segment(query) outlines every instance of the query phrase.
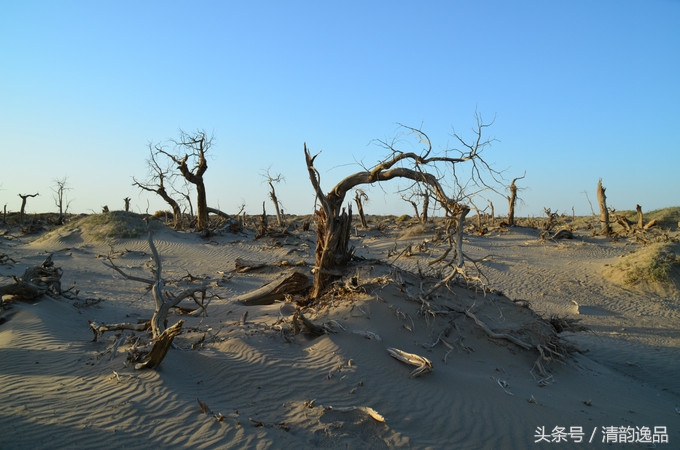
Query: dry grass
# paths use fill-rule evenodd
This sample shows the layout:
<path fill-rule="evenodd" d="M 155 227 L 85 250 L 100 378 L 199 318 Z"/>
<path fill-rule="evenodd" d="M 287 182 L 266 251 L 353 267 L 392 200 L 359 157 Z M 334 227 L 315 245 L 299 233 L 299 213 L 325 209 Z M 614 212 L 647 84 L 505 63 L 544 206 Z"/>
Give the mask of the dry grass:
<path fill-rule="evenodd" d="M 610 267 L 605 273 L 608 277 L 614 281 L 619 281 L 626 285 L 631 286 L 643 283 L 651 285 L 659 283 L 667 283 L 672 281 L 674 271 L 680 270 L 680 258 L 677 253 L 679 244 L 671 242 L 660 242 L 651 244 L 641 249 L 622 258 L 620 262 Z"/>

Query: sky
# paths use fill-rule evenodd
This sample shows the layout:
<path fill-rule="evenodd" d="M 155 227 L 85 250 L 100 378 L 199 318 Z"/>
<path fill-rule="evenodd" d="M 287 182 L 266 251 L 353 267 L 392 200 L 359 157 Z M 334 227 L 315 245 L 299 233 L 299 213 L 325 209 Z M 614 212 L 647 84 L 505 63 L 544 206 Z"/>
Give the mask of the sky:
<path fill-rule="evenodd" d="M 497 215 L 507 214 L 507 184 L 521 175 L 517 216 L 542 216 L 545 207 L 563 214 L 591 215 L 590 201 L 596 209 L 596 183 L 602 177 L 610 207 L 627 211 L 639 204 L 647 211 L 680 204 L 680 0 L 464 1 L 172 1 L 0 1 L 0 206 L 16 212 L 22 204 L 18 194 L 41 194 L 27 200 L 28 213 L 57 211 L 54 195 L 57 180 L 67 180 L 69 213 L 100 212 L 103 205 L 123 210 L 125 197 L 130 197 L 133 212 L 152 212 L 169 207 L 156 195 L 142 192 L 131 182 L 148 178 L 149 145 L 165 145 L 170 151 L 182 131 L 204 131 L 213 138 L 205 180 L 209 205 L 234 214 L 244 203 L 248 214 L 260 214 L 265 200 L 268 213 L 273 214 L 265 173 L 283 176 L 275 189 L 286 213 L 310 214 L 316 198 L 305 166 L 303 143 L 310 148 L 326 192 L 343 178 L 390 156 L 378 141 L 396 142 L 403 151 L 423 151 L 423 145 L 398 124 L 421 129 L 430 137 L 434 154 L 462 148 L 453 133 L 471 142 L 476 113 L 493 125 L 485 129 L 484 137 L 493 140 L 481 155 L 503 176 L 495 191 L 480 192 L 473 201 L 483 210 L 491 200 Z M 413 209 L 398 193 L 410 183 L 393 181 L 381 185 L 365 186 L 367 214 L 412 214 Z M 462 164 L 456 173 L 464 180 L 468 173 Z"/>

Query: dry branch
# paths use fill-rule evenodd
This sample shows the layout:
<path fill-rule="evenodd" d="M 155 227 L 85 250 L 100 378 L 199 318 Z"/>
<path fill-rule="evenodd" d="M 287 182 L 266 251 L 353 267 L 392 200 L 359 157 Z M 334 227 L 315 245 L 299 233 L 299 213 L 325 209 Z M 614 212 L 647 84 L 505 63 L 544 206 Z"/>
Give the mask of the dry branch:
<path fill-rule="evenodd" d="M 9 300 L 28 301 L 34 300 L 43 295 L 48 295 L 57 296 L 62 294 L 61 285 L 62 269 L 54 266 L 51 253 L 49 254 L 40 266 L 28 267 L 20 278 L 14 277 L 15 284 L 0 286 L 0 297 L 5 301 Z"/>
<path fill-rule="evenodd" d="M 146 321 L 141 323 L 135 324 L 128 323 L 108 324 L 100 324 L 96 322 L 89 321 L 89 325 L 94 334 L 93 341 L 97 341 L 101 335 L 105 332 L 112 331 L 129 330 L 136 331 L 145 331 L 150 329 L 151 325 L 150 321 Z"/>
<path fill-rule="evenodd" d="M 413 378 L 430 373 L 432 372 L 433 368 L 431 361 L 426 358 L 394 348 L 388 348 L 387 350 L 390 355 L 394 358 L 407 364 L 417 366 L 410 374 L 410 377 Z"/>
<path fill-rule="evenodd" d="M 523 348 L 528 350 L 532 348 L 531 345 L 509 334 L 503 333 L 497 333 L 491 330 L 486 324 L 476 317 L 473 313 L 466 309 L 465 315 L 474 320 L 477 325 L 484 330 L 485 333 L 490 337 L 494 339 L 504 339 L 509 341 Z"/>
<path fill-rule="evenodd" d="M 304 274 L 300 272 L 294 272 L 291 274 L 283 274 L 273 281 L 253 291 L 235 297 L 231 300 L 241 302 L 247 306 L 262 305 L 268 305 L 272 304 L 277 300 L 283 300 L 286 294 L 292 294 L 301 292 L 308 286 L 309 278 Z"/>
<path fill-rule="evenodd" d="M 157 337 L 151 350 L 147 355 L 143 357 L 141 361 L 134 366 L 136 370 L 145 369 L 155 369 L 159 366 L 166 355 L 175 337 L 181 333 L 181 329 L 184 322 L 185 321 L 181 320 L 174 325 L 166 329 L 161 335 Z"/>

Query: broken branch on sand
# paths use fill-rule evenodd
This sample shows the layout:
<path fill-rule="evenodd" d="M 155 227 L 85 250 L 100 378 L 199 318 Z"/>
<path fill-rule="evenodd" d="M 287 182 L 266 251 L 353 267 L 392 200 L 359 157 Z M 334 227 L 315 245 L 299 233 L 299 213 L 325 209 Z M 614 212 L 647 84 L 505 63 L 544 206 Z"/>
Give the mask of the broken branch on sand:
<path fill-rule="evenodd" d="M 465 314 L 466 316 L 474 320 L 477 325 L 490 337 L 494 339 L 504 339 L 509 341 L 523 348 L 528 350 L 532 348 L 531 345 L 509 334 L 503 333 L 497 333 L 491 330 L 486 324 L 476 317 L 473 313 L 466 309 Z"/>
<path fill-rule="evenodd" d="M 433 368 L 431 361 L 426 358 L 394 348 L 387 348 L 389 355 L 405 363 L 416 366 L 416 369 L 410 373 L 410 377 L 413 378 L 430 373 L 432 372 Z"/>
<path fill-rule="evenodd" d="M 151 329 L 151 322 L 147 320 L 147 321 L 141 323 L 135 324 L 128 323 L 108 324 L 100 324 L 96 322 L 89 321 L 89 325 L 94 335 L 93 342 L 96 342 L 101 335 L 105 332 L 112 331 L 128 330 L 137 331 L 145 331 Z"/>
<path fill-rule="evenodd" d="M 257 289 L 233 298 L 233 301 L 241 302 L 247 306 L 264 305 L 268 305 L 272 304 L 277 300 L 283 300 L 286 294 L 292 294 L 302 292 L 308 285 L 309 279 L 305 274 L 296 271 L 291 274 L 283 274 L 273 281 Z"/>
<path fill-rule="evenodd" d="M 150 352 L 145 355 L 139 363 L 135 364 L 134 368 L 137 370 L 146 369 L 156 369 L 160 364 L 166 355 L 175 337 L 180 334 L 184 321 L 182 319 L 172 326 L 164 330 L 162 334 L 156 338 L 153 346 Z"/>
<path fill-rule="evenodd" d="M 362 412 L 366 414 L 378 422 L 385 423 L 385 418 L 375 410 L 373 408 L 365 406 L 352 406 L 348 407 L 330 407 L 331 410 L 341 412 L 347 412 L 358 411 Z"/>
<path fill-rule="evenodd" d="M 10 300 L 25 301 L 29 301 L 34 300 L 43 295 L 48 295 L 57 296 L 62 294 L 61 285 L 62 269 L 54 266 L 52 259 L 52 254 L 49 254 L 40 266 L 28 267 L 20 278 L 14 277 L 15 284 L 0 286 L 0 297 L 4 301 Z"/>

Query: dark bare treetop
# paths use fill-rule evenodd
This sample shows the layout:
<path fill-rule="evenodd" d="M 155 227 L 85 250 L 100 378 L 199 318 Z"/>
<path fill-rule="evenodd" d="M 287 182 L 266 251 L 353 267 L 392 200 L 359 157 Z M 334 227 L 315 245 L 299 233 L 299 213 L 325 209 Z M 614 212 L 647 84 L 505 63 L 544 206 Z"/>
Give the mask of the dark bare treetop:
<path fill-rule="evenodd" d="M 209 225 L 209 215 L 206 190 L 203 177 L 208 167 L 207 160 L 207 155 L 213 143 L 214 138 L 206 135 L 205 131 L 197 131 L 191 134 L 180 130 L 180 138 L 172 142 L 176 145 L 176 150 L 173 154 L 160 147 L 156 148 L 158 154 L 163 154 L 170 158 L 177 166 L 182 176 L 196 187 L 197 195 L 197 229 L 204 235 L 210 234 Z"/>
<path fill-rule="evenodd" d="M 63 177 L 54 180 L 55 185 L 52 189 L 54 193 L 53 198 L 55 202 L 55 206 L 57 206 L 59 210 L 59 214 L 58 223 L 61 224 L 64 222 L 64 215 L 68 212 L 68 208 L 71 202 L 66 199 L 66 192 L 72 189 L 68 187 L 67 177 Z"/>

